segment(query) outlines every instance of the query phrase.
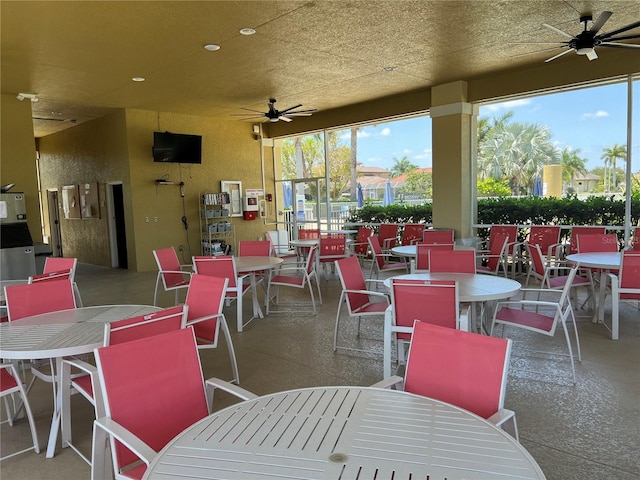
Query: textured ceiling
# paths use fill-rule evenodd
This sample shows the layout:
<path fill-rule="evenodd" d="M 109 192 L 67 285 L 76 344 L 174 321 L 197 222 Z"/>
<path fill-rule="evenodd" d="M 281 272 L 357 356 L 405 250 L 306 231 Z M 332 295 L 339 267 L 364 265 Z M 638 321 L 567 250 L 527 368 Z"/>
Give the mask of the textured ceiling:
<path fill-rule="evenodd" d="M 276 97 L 280 109 L 300 103 L 309 108 L 324 110 L 449 82 L 538 64 L 562 50 L 539 51 L 549 46 L 516 44 L 512 42 L 560 42 L 566 39 L 541 25 L 547 23 L 575 35 L 583 29 L 578 20 L 581 14 L 592 13 L 595 19 L 604 9 L 614 12 L 603 30 L 609 31 L 640 20 L 640 0 L 499 0 L 348 1 L 344 0 L 290 1 L 2 1 L 1 8 L 1 94 L 36 93 L 41 101 L 33 104 L 34 127 L 36 138 L 105 115 L 114 108 L 129 108 L 223 117 L 242 112 L 241 107 L 264 110 L 269 97 Z M 245 26 L 256 29 L 256 36 L 241 36 L 238 31 Z M 627 50 L 630 61 L 640 61 L 640 49 Z M 202 47 L 210 42 L 221 45 L 220 51 L 208 52 Z M 576 61 L 574 53 L 569 53 L 554 62 Z M 146 82 L 131 82 L 133 76 L 146 77 Z M 597 53 L 603 57 L 612 49 L 600 48 Z"/>

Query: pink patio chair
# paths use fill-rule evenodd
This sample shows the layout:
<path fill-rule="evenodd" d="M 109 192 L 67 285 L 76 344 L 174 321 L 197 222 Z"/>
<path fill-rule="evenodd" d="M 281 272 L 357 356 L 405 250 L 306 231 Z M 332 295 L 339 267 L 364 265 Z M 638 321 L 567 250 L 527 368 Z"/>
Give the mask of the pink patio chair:
<path fill-rule="evenodd" d="M 272 254 L 283 259 L 285 261 L 297 261 L 297 253 L 290 247 L 289 240 L 289 236 L 287 230 L 274 230 L 265 232 L 265 237 L 272 245 Z"/>
<path fill-rule="evenodd" d="M 61 379 L 61 424 L 62 448 L 69 447 L 74 451 L 87 463 L 91 466 L 91 459 L 84 454 L 72 441 L 71 416 L 71 395 L 78 392 L 94 407 L 95 419 L 105 416 L 105 411 L 96 368 L 95 366 L 81 360 L 68 358 L 62 360 Z M 186 324 L 187 306 L 181 305 L 154 312 L 124 319 L 105 324 L 104 346 L 115 345 L 185 328 Z"/>
<path fill-rule="evenodd" d="M 476 414 L 508 432 L 519 441 L 515 412 L 504 408 L 504 404 L 511 349 L 511 340 L 497 338 L 435 325 L 422 321 L 415 321 L 404 378 L 398 376 L 390 377 L 374 385 L 374 387 L 388 387 L 403 383 L 404 391 L 446 402 L 457 406 Z"/>
<path fill-rule="evenodd" d="M 379 227 L 379 231 L 377 236 L 378 242 L 383 252 L 388 252 L 392 248 L 396 246 L 398 234 L 399 226 L 398 224 L 382 223 Z"/>
<path fill-rule="evenodd" d="M 273 249 L 271 243 L 268 241 L 251 241 L 243 240 L 238 243 L 238 257 L 250 257 L 254 256 L 263 257 L 267 257 L 271 256 Z M 265 275 L 265 271 L 256 271 L 254 274 L 256 278 L 256 284 L 261 284 L 266 292 L 266 288 L 264 285 Z"/>
<path fill-rule="evenodd" d="M 368 240 L 373 234 L 373 229 L 368 227 L 359 227 L 357 235 L 355 242 L 350 243 L 349 247 L 351 254 L 356 256 L 359 261 L 361 266 L 363 265 L 363 261 L 368 257 L 370 248 Z"/>
<path fill-rule="evenodd" d="M 411 269 L 410 267 L 411 273 L 425 272 L 429 272 L 429 252 L 433 250 L 438 250 L 453 251 L 454 247 L 453 243 L 448 244 L 444 243 L 437 243 L 433 244 L 425 243 L 416 243 L 416 259 L 410 261 Z"/>
<path fill-rule="evenodd" d="M 239 377 L 236 357 L 232 340 L 226 320 L 222 311 L 228 282 L 227 278 L 216 277 L 198 274 L 192 275 L 185 302 L 188 307 L 187 324 L 193 327 L 199 349 L 206 349 L 217 348 L 221 329 L 224 336 L 229 355 L 232 373 L 231 383 L 239 384 Z"/>
<path fill-rule="evenodd" d="M 529 229 L 529 233 L 526 241 L 530 246 L 537 245 L 539 246 L 541 251 L 546 257 L 547 261 L 551 261 L 555 255 L 554 249 L 559 245 L 559 242 L 561 230 L 561 226 L 547 225 L 538 226 L 533 224 Z"/>
<path fill-rule="evenodd" d="M 619 339 L 619 303 L 623 301 L 635 302 L 636 306 L 640 307 L 640 252 L 633 250 L 622 251 L 621 264 L 618 275 L 611 273 L 608 274 L 611 284 L 612 310 L 612 325 L 610 329 L 613 341 Z"/>
<path fill-rule="evenodd" d="M 156 280 L 154 295 L 154 301 L 153 305 L 157 307 L 158 291 L 161 282 L 165 291 L 175 291 L 175 296 L 174 304 L 178 304 L 178 294 L 180 290 L 188 288 L 191 271 L 184 271 L 187 269 L 191 270 L 193 265 L 181 265 L 177 255 L 173 247 L 169 247 L 161 249 L 154 250 L 153 254 L 158 266 L 158 272 Z"/>
<path fill-rule="evenodd" d="M 423 240 L 423 237 L 425 229 L 425 224 L 404 224 L 403 231 L 401 241 L 401 245 L 412 245 Z"/>
<path fill-rule="evenodd" d="M 109 449 L 116 478 L 141 478 L 153 457 L 177 434 L 209 414 L 214 388 L 221 388 L 245 400 L 255 398 L 253 394 L 239 387 L 217 379 L 204 381 L 195 338 L 191 327 L 124 343 L 96 349 L 95 354 L 99 380 L 105 408 L 105 416 L 95 419 L 92 454 L 92 478 L 113 478 L 107 458 Z"/>
<path fill-rule="evenodd" d="M 226 303 L 228 307 L 234 300 L 236 303 L 237 328 L 240 333 L 245 326 L 253 320 L 253 316 L 245 322 L 243 318 L 243 300 L 245 295 L 249 292 L 253 296 L 256 292 L 251 288 L 250 281 L 251 274 L 238 275 L 234 256 L 193 256 L 193 262 L 194 270 L 196 274 L 206 275 L 214 277 L 228 278 L 228 282 L 225 295 Z"/>
<path fill-rule="evenodd" d="M 482 263 L 476 266 L 476 273 L 486 273 L 494 275 L 498 275 L 501 267 L 505 277 L 507 276 L 507 264 L 509 244 L 509 236 L 505 233 L 496 233 L 493 237 L 489 244 L 490 248 L 488 252 L 480 252 L 477 257 Z"/>
<path fill-rule="evenodd" d="M 0 459 L 1 461 L 28 451 L 33 450 L 38 454 L 40 451 L 36 428 L 33 415 L 27 395 L 19 376 L 13 364 L 7 363 L 5 364 L 0 364 L 0 396 L 4 401 L 6 410 L 7 418 L 6 422 L 13 427 L 14 418 L 18 411 L 24 407 L 27 417 L 32 438 L 32 446 L 12 453 L 6 453 L 3 448 L 3 455 Z M 10 407 L 8 399 L 10 395 L 13 402 L 13 408 Z M 20 404 L 14 395 L 19 395 Z M 5 442 L 8 444 L 13 444 L 13 442 Z"/>
<path fill-rule="evenodd" d="M 382 283 L 382 281 L 373 279 L 365 280 L 359 263 L 357 257 L 353 256 L 334 261 L 341 283 L 342 287 L 342 291 L 337 310 L 334 337 L 334 352 L 339 348 L 345 349 L 356 350 L 344 347 L 338 345 L 338 336 L 340 319 L 343 302 L 346 303 L 349 317 L 357 319 L 357 335 L 360 336 L 360 324 L 362 316 L 367 318 L 376 316 L 383 317 L 385 311 L 389 305 L 389 297 L 385 294 L 374 290 L 368 285 L 373 285 Z"/>
<path fill-rule="evenodd" d="M 498 324 L 505 326 L 517 327 L 533 332 L 548 336 L 554 336 L 557 326 L 561 325 L 566 338 L 568 352 L 570 359 L 574 385 L 576 383 L 574 359 L 572 344 L 567 324 L 570 319 L 573 323 L 573 328 L 576 341 L 577 359 L 581 361 L 580 345 L 575 318 L 569 296 L 578 268 L 574 265 L 569 273 L 562 290 L 546 289 L 521 289 L 522 299 L 517 301 L 501 301 L 497 303 L 491 327 L 491 334 L 493 334 L 494 327 Z"/>
<path fill-rule="evenodd" d="M 328 264 L 333 267 L 335 261 L 346 257 L 348 253 L 346 246 L 346 234 L 321 234 L 319 246 L 319 263 L 324 266 Z"/>
<path fill-rule="evenodd" d="M 458 295 L 458 288 L 456 282 L 452 281 L 420 280 L 405 280 L 398 278 L 391 278 L 391 307 L 387 309 L 385 314 L 383 360 L 384 376 L 388 377 L 391 372 L 391 356 L 392 344 L 396 345 L 397 359 L 399 366 L 405 363 L 404 346 L 412 340 L 413 327 L 415 319 L 453 329 L 469 330 L 468 309 L 465 309 L 461 316 Z"/>
<path fill-rule="evenodd" d="M 430 273 L 461 273 L 476 274 L 476 255 L 474 250 L 449 250 L 445 249 L 441 250 L 438 249 L 429 251 L 429 269 Z"/>
<path fill-rule="evenodd" d="M 495 273 L 501 265 L 504 267 L 505 276 L 507 276 L 507 265 L 511 264 L 512 270 L 512 277 L 515 277 L 516 270 L 521 258 L 521 252 L 520 254 L 521 245 L 518 241 L 517 235 L 518 229 L 518 225 L 492 225 L 491 227 L 488 241 L 478 248 L 478 253 L 480 257 L 484 256 L 489 259 L 489 267 L 485 272 L 485 269 L 477 269 L 482 273 Z M 500 254 L 503 241 L 503 236 L 506 236 L 507 247 L 502 259 L 496 259 L 495 256 Z"/>
<path fill-rule="evenodd" d="M 408 272 L 409 268 L 409 262 L 400 262 L 393 260 L 393 256 L 387 253 L 383 253 L 378 237 L 372 236 L 368 238 L 368 240 L 372 251 L 373 259 L 369 276 L 373 277 L 374 273 L 376 279 L 381 272 L 385 272 L 397 270 L 404 270 L 404 272 Z"/>
<path fill-rule="evenodd" d="M 44 281 L 28 284 L 5 286 L 5 298 L 9 322 L 34 315 L 76 308 L 74 290 L 70 279 Z M 47 373 L 47 367 L 39 362 L 32 363 L 31 370 L 33 377 L 25 391 L 29 392 L 36 378 L 51 384 L 55 399 L 57 388 L 57 377 L 53 360 L 49 358 L 47 362 L 49 371 Z"/>
<path fill-rule="evenodd" d="M 279 293 L 280 287 L 291 287 L 301 289 L 308 287 L 310 293 L 312 306 L 314 315 L 316 314 L 316 305 L 312 281 L 315 280 L 317 289 L 319 304 L 322 304 L 322 299 L 316 267 L 315 257 L 318 251 L 318 245 L 313 245 L 310 249 L 305 261 L 294 265 L 287 264 L 278 270 L 273 272 L 268 284 L 267 299 L 271 299 L 270 290 L 272 286 L 276 288 L 275 300 L 275 304 L 279 306 Z M 266 313 L 269 314 L 270 308 L 270 301 L 267 301 Z"/>
<path fill-rule="evenodd" d="M 425 229 L 423 234 L 422 243 L 429 244 L 454 244 L 454 230 L 440 229 Z"/>
<path fill-rule="evenodd" d="M 568 252 L 564 252 L 565 255 L 578 253 L 578 235 L 593 234 L 605 234 L 606 230 L 605 227 L 581 226 L 574 226 L 571 230 L 570 242 L 568 246 L 569 248 Z M 556 258 L 560 258 L 562 255 L 556 255 Z"/>
<path fill-rule="evenodd" d="M 46 257 L 42 275 L 62 271 L 69 270 L 69 277 L 71 280 L 74 288 L 74 292 L 76 299 L 76 304 L 78 308 L 83 306 L 78 287 L 75 278 L 77 263 L 77 258 L 69 257 Z"/>
<path fill-rule="evenodd" d="M 310 229 L 300 228 L 298 231 L 298 239 L 303 240 L 311 240 L 320 238 L 320 229 Z M 299 258 L 307 257 L 310 251 L 310 247 L 298 247 L 296 248 Z"/>

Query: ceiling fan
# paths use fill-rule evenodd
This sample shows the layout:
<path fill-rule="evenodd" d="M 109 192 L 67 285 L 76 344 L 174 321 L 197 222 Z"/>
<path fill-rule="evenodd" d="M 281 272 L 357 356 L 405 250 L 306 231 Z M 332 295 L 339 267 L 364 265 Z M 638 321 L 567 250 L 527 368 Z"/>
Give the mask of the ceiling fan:
<path fill-rule="evenodd" d="M 297 110 L 303 105 L 299 104 L 282 110 L 277 110 L 275 107 L 276 99 L 270 97 L 268 104 L 268 111 L 264 112 L 257 110 L 246 108 L 240 108 L 253 113 L 231 114 L 234 116 L 239 116 L 246 117 L 240 120 L 254 120 L 261 119 L 262 122 L 266 121 L 277 122 L 280 120 L 287 122 L 292 122 L 292 117 L 301 116 L 311 116 L 312 112 L 316 112 L 316 109 Z"/>
<path fill-rule="evenodd" d="M 563 31 L 549 24 L 542 24 L 547 28 L 569 39 L 563 42 L 536 42 L 528 44 L 541 45 L 557 45 L 548 49 L 560 48 L 567 49 L 562 52 L 547 59 L 545 62 L 549 62 L 569 53 L 574 50 L 578 55 L 584 55 L 591 61 L 597 59 L 596 47 L 635 48 L 640 49 L 640 44 L 621 43 L 619 41 L 640 38 L 640 33 L 630 35 L 616 36 L 624 32 L 640 27 L 640 21 L 632 23 L 612 31 L 598 34 L 598 33 L 613 13 L 609 11 L 603 11 L 595 22 L 588 28 L 589 22 L 592 22 L 593 18 L 591 14 L 586 14 L 580 17 L 580 23 L 584 24 L 583 31 L 574 36 Z"/>

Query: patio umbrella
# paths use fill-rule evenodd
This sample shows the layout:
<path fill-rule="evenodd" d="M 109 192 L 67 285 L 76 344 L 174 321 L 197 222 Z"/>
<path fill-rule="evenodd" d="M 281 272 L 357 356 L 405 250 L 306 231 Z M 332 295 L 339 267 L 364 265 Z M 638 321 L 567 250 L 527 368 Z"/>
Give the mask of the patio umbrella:
<path fill-rule="evenodd" d="M 534 185 L 532 194 L 535 196 L 542 196 L 543 194 L 543 190 L 542 181 L 540 177 L 537 177 Z"/>
<path fill-rule="evenodd" d="M 393 192 L 390 181 L 391 180 L 387 179 L 386 184 L 385 191 L 383 199 L 383 206 L 385 206 L 390 205 L 394 203 L 394 197 Z"/>
<path fill-rule="evenodd" d="M 360 183 L 357 183 L 357 207 L 359 208 L 363 207 L 364 203 L 362 187 Z"/>
<path fill-rule="evenodd" d="M 284 208 L 291 208 L 292 206 L 292 192 L 291 185 L 288 183 L 283 183 L 282 186 L 283 186 L 283 190 Z"/>

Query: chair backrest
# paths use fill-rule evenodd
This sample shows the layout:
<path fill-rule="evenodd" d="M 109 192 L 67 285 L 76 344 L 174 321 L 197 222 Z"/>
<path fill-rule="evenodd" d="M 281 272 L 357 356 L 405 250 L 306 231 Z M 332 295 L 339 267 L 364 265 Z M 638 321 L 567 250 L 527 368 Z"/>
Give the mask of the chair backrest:
<path fill-rule="evenodd" d="M 96 349 L 95 354 L 99 377 L 105 403 L 106 415 L 130 431 L 157 452 L 179 433 L 208 414 L 208 410 L 201 367 L 193 331 L 190 327 L 172 332 Z M 115 451 L 117 469 L 137 461 L 137 456 L 117 441 Z"/>
<path fill-rule="evenodd" d="M 624 298 L 640 299 L 640 252 L 632 250 L 628 250 L 623 252 L 622 251 L 621 266 L 619 273 L 620 277 L 620 288 L 624 290 L 635 290 L 636 292 L 621 293 L 621 298 L 626 299 Z"/>
<path fill-rule="evenodd" d="M 270 242 L 266 241 L 250 241 L 244 240 L 239 242 L 238 247 L 238 256 L 244 257 L 249 256 L 270 256 L 272 247 Z"/>
<path fill-rule="evenodd" d="M 168 272 L 166 273 L 162 273 L 162 277 L 165 289 L 182 283 L 184 281 L 184 277 L 181 271 L 181 267 L 180 262 L 173 246 L 161 249 L 155 250 L 154 249 L 153 254 L 158 266 L 158 269 L 162 272 Z"/>
<path fill-rule="evenodd" d="M 411 245 L 416 243 L 422 241 L 425 229 L 425 224 L 405 224 L 403 230 L 401 245 Z"/>
<path fill-rule="evenodd" d="M 5 287 L 5 298 L 9 321 L 17 320 L 29 316 L 45 313 L 76 308 L 76 304 L 73 289 L 72 283 L 70 279 L 54 280 L 29 284 L 14 285 Z"/>
<path fill-rule="evenodd" d="M 219 319 L 215 316 L 222 313 L 228 280 L 227 278 L 217 277 L 199 274 L 194 274 L 191 279 L 187 292 L 185 303 L 188 307 L 187 318 L 189 322 L 207 317 L 214 317 L 209 320 L 196 323 L 193 326 L 196 337 L 210 341 L 215 342 L 219 329 L 218 323 Z"/>
<path fill-rule="evenodd" d="M 428 244 L 454 244 L 454 230 L 437 229 L 425 229 L 423 235 L 422 242 Z"/>
<path fill-rule="evenodd" d="M 363 291 L 368 289 L 358 260 L 356 256 L 349 256 L 335 261 L 336 269 L 338 273 L 343 290 L 358 290 Z M 346 296 L 348 307 L 350 311 L 354 311 L 360 308 L 370 302 L 370 296 L 364 293 L 347 292 Z"/>
<path fill-rule="evenodd" d="M 419 321 L 415 323 L 407 361 L 405 379 L 405 391 L 443 401 L 455 405 L 472 412 L 486 419 L 503 407 L 505 394 L 511 346 L 511 340 L 446 328 Z"/>
<path fill-rule="evenodd" d="M 412 280 L 392 279 L 391 292 L 391 304 L 396 326 L 412 327 L 415 320 L 454 329 L 458 328 L 459 314 L 458 291 L 456 282 L 452 281 L 418 280 Z M 411 339 L 411 333 L 397 333 L 398 338 Z"/>
<path fill-rule="evenodd" d="M 525 247 L 527 251 L 528 255 L 531 260 L 531 267 L 536 275 L 541 281 L 544 276 L 545 272 L 545 264 L 544 257 L 542 253 L 541 248 L 539 244 L 530 244 L 529 242 L 525 242 Z"/>
<path fill-rule="evenodd" d="M 356 240 L 356 243 L 354 247 L 354 253 L 358 255 L 365 255 L 368 253 L 369 245 L 367 239 L 373 235 L 373 229 L 366 227 L 359 227 Z"/>
<path fill-rule="evenodd" d="M 579 253 L 598 252 L 617 252 L 619 248 L 618 238 L 616 234 L 585 234 L 581 233 L 577 235 L 577 247 Z"/>
<path fill-rule="evenodd" d="M 573 254 L 578 253 L 578 241 L 577 239 L 578 235 L 587 234 L 605 234 L 605 227 L 581 226 L 572 227 L 568 254 Z"/>
<path fill-rule="evenodd" d="M 64 270 L 56 271 L 30 276 L 27 283 L 33 283 L 45 281 L 58 280 L 71 279 L 71 269 L 62 269 Z"/>
<path fill-rule="evenodd" d="M 277 256 L 278 255 L 287 254 L 290 250 L 289 244 L 289 240 L 288 231 L 284 230 L 265 231 L 265 236 L 271 243 Z"/>
<path fill-rule="evenodd" d="M 188 309 L 185 305 L 180 305 L 158 311 L 124 319 L 105 324 L 105 345 L 113 345 L 141 339 L 151 336 L 169 332 L 185 328 L 187 319 L 186 314 Z"/>
<path fill-rule="evenodd" d="M 74 281 L 77 264 L 77 258 L 69 257 L 46 257 L 44 266 L 43 270 L 43 274 L 45 274 L 58 271 L 69 270 L 71 280 Z"/>
<path fill-rule="evenodd" d="M 448 244 L 444 243 L 428 244 L 430 243 L 417 243 L 416 246 L 416 262 L 415 271 L 429 271 L 429 252 L 432 250 L 447 250 L 451 251 L 455 248 L 453 243 Z"/>
<path fill-rule="evenodd" d="M 489 244 L 489 255 L 487 261 L 487 266 L 490 270 L 495 272 L 499 267 L 500 263 L 504 258 L 509 241 L 510 243 L 510 238 L 508 234 L 499 232 L 494 234 L 492 233 L 492 240 Z"/>
<path fill-rule="evenodd" d="M 322 234 L 320 237 L 320 259 L 327 258 L 333 261 L 337 257 L 344 257 L 346 254 L 346 234 Z"/>
<path fill-rule="evenodd" d="M 212 257 L 208 256 L 194 256 L 192 260 L 195 274 L 224 278 L 228 279 L 227 289 L 235 289 L 237 286 L 237 270 L 235 264 L 234 256 L 221 255 Z"/>
<path fill-rule="evenodd" d="M 538 245 L 543 254 L 547 254 L 549 247 L 559 243 L 561 228 L 560 226 L 546 225 L 541 226 L 531 225 L 527 241 L 531 245 Z"/>
<path fill-rule="evenodd" d="M 491 256 L 493 253 L 492 247 L 495 242 L 499 245 L 498 252 L 499 253 L 504 241 L 501 237 L 503 235 L 507 235 L 507 243 L 511 244 L 517 241 L 517 233 L 518 225 L 492 225 L 490 230 L 489 243 L 488 250 L 489 248 Z"/>
<path fill-rule="evenodd" d="M 319 245 L 312 245 L 309 250 L 306 260 L 306 264 L 305 268 L 307 275 L 311 275 L 315 269 L 315 258 L 318 253 Z"/>
<path fill-rule="evenodd" d="M 432 273 L 463 273 L 476 274 L 476 258 L 474 250 L 432 250 L 429 254 L 429 271 Z"/>
<path fill-rule="evenodd" d="M 383 267 L 385 263 L 385 259 L 383 255 L 382 249 L 380 244 L 379 237 L 374 236 L 367 238 L 372 251 L 374 259 L 379 269 Z"/>
<path fill-rule="evenodd" d="M 304 229 L 302 228 L 298 230 L 298 239 L 316 239 L 320 238 L 320 230 L 318 229 Z"/>
<path fill-rule="evenodd" d="M 396 244 L 399 226 L 398 224 L 381 223 L 379 227 L 379 232 L 377 237 L 379 245 L 386 248 L 393 248 Z"/>

